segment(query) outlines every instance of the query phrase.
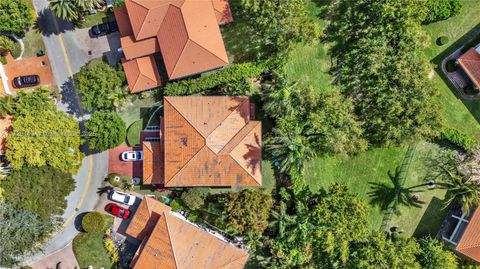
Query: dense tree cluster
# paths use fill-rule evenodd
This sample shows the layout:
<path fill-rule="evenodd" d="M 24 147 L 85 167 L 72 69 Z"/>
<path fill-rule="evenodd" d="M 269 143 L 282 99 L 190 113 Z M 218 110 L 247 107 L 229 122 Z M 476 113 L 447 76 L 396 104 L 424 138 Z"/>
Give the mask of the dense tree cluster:
<path fill-rule="evenodd" d="M 7 138 L 7 149 L 6 156 L 13 169 L 19 169 L 25 166 L 33 166 L 37 167 L 46 166 L 54 167 L 66 172 L 75 173 L 80 166 L 83 155 L 80 151 L 79 148 L 82 143 L 78 122 L 72 117 L 61 111 L 57 110 L 47 91 L 40 90 L 29 93 L 19 93 L 13 108 L 13 114 L 15 117 L 13 124 L 13 131 Z"/>
<path fill-rule="evenodd" d="M 366 0 L 353 1 L 337 0 L 332 3 L 329 16 L 330 23 L 326 36 L 331 45 L 330 49 L 333 65 L 331 70 L 335 79 L 334 83 L 347 95 L 352 97 L 356 113 L 363 124 L 365 135 L 370 142 L 379 145 L 389 145 L 420 137 L 430 137 L 438 134 L 440 124 L 439 107 L 436 98 L 438 92 L 428 80 L 428 74 L 431 69 L 423 52 L 428 43 L 428 37 L 421 28 L 422 6 L 416 0 L 394 1 L 384 0 L 380 1 Z"/>
<path fill-rule="evenodd" d="M 95 149 L 103 151 L 113 147 L 117 146 L 123 142 L 125 138 L 126 134 L 126 126 L 124 122 L 118 114 L 112 112 L 104 111 L 96 111 L 90 119 L 86 122 L 85 126 L 89 139 L 89 145 L 91 149 Z"/>
<path fill-rule="evenodd" d="M 435 0 L 427 0 L 426 3 L 425 13 L 423 21 L 426 24 L 435 22 L 448 19 L 449 18 L 455 16 L 460 13 L 462 6 L 459 0 L 441 0 L 443 1 Z"/>
<path fill-rule="evenodd" d="M 92 62 L 87 65 L 82 67 L 79 73 L 76 74 L 76 85 L 77 89 L 82 95 L 82 105 L 86 110 L 99 109 L 112 109 L 124 103 L 128 93 L 125 84 L 125 76 L 123 72 L 124 71 L 112 69 L 107 63 L 101 62 Z"/>
<path fill-rule="evenodd" d="M 32 6 L 28 0 L 10 0 L 6 1 L 0 1 L 0 32 L 7 32 L 17 34 L 22 34 L 33 22 L 35 18 L 35 12 Z"/>

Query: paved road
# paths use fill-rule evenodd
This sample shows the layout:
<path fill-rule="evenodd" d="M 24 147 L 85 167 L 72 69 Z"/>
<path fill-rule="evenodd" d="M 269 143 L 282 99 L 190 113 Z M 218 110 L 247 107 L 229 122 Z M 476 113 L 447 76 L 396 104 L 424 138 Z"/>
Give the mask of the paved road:
<path fill-rule="evenodd" d="M 48 0 L 32 0 L 39 17 L 39 24 L 47 52 L 50 60 L 56 83 L 61 88 L 62 100 L 57 104 L 58 108 L 74 116 L 80 121 L 80 125 L 83 126 L 82 121 L 90 116 L 80 108 L 80 97 L 76 92 L 71 77 L 84 65 L 90 60 L 104 55 L 112 61 L 119 53 L 109 53 L 111 50 L 115 52 L 119 45 L 118 36 L 103 37 L 98 39 L 92 39 L 88 37 L 88 29 L 74 30 L 72 24 L 54 17 L 48 9 Z M 74 222 L 80 214 L 94 209 L 99 199 L 97 192 L 100 187 L 108 169 L 108 156 L 107 152 L 92 154 L 84 147 L 84 151 L 87 157 L 83 159 L 81 168 L 74 177 L 76 181 L 76 189 L 67 197 L 68 205 L 63 217 L 65 221 L 64 225 L 44 246 L 44 251 L 28 258 L 26 262 L 30 263 L 38 260 L 68 245 L 78 232 Z"/>

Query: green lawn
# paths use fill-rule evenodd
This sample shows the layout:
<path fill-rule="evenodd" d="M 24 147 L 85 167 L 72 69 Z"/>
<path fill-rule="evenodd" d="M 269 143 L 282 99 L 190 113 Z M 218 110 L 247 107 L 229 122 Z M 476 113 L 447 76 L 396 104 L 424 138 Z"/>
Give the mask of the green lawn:
<path fill-rule="evenodd" d="M 103 267 L 107 269 L 112 268 L 113 264 L 110 259 L 110 256 L 104 248 L 103 243 L 103 233 L 81 233 L 75 237 L 73 241 L 73 250 L 80 267 L 81 268 L 87 268 L 90 264 L 96 269 Z"/>
<path fill-rule="evenodd" d="M 369 182 L 388 182 L 388 177 L 387 172 L 394 169 L 402 163 L 407 147 L 395 147 L 386 149 L 382 148 L 378 149 L 373 149 L 354 157 L 347 159 L 340 159 L 333 157 L 325 157 L 316 159 L 306 164 L 306 180 L 313 191 L 317 191 L 321 188 L 327 188 L 332 184 L 336 182 L 345 184 L 354 192 L 367 201 L 369 201 L 368 192 L 371 190 Z M 401 208 L 402 213 L 401 216 L 392 220 L 391 225 L 395 225 L 405 230 L 405 233 L 408 237 L 416 232 L 418 224 L 422 221 L 422 226 L 418 228 L 424 235 L 425 233 L 436 234 L 445 214 L 431 211 L 433 206 L 429 206 L 433 196 L 435 202 L 443 199 L 444 191 L 440 190 L 420 192 L 420 199 L 426 203 L 422 208 Z M 426 142 L 423 142 L 417 145 L 416 152 L 407 176 L 406 186 L 411 186 L 424 183 L 428 173 L 427 163 L 430 156 L 440 150 L 438 145 Z M 369 226 L 373 229 L 379 229 L 383 216 L 383 214 L 378 207 L 371 207 L 369 214 Z M 427 220 L 421 218 L 425 216 Z M 424 214 L 427 208 L 428 212 Z"/>
<path fill-rule="evenodd" d="M 140 133 L 143 129 L 143 124 L 142 120 L 137 120 L 129 126 L 127 130 L 127 134 L 126 141 L 129 146 L 136 146 L 140 145 Z"/>
<path fill-rule="evenodd" d="M 78 24 L 77 27 L 80 28 L 88 28 L 101 23 L 105 22 L 114 21 L 115 19 L 114 15 L 112 12 L 108 11 L 104 11 L 102 12 L 98 11 L 97 13 L 93 15 L 89 15 L 85 16 L 85 21 Z"/>
<path fill-rule="evenodd" d="M 31 27 L 29 31 L 26 32 L 24 37 L 23 38 L 25 49 L 23 56 L 24 57 L 31 57 L 36 56 L 36 53 L 40 50 L 41 50 L 45 51 L 45 47 L 40 33 L 35 27 Z"/>
<path fill-rule="evenodd" d="M 154 99 L 153 94 L 142 99 L 138 98 L 130 104 L 122 108 L 118 113 L 123 120 L 126 124 L 126 126 L 130 126 L 134 122 L 143 118 L 146 125 L 146 121 L 148 121 L 150 114 L 155 110 L 151 111 L 153 106 L 161 103 Z"/>

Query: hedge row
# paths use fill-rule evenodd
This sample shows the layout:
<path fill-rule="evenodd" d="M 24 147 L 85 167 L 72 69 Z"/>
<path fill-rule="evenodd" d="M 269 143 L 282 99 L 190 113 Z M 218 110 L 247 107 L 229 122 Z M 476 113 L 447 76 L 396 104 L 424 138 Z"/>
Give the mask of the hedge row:
<path fill-rule="evenodd" d="M 475 139 L 471 136 L 466 134 L 459 130 L 454 128 L 447 127 L 442 130 L 442 131 L 441 135 L 442 139 L 446 140 L 456 146 L 466 151 L 467 151 L 471 150 L 475 143 Z"/>
<path fill-rule="evenodd" d="M 163 88 L 159 89 L 159 94 L 170 96 L 186 95 L 199 94 L 216 87 L 220 85 L 223 85 L 232 81 L 240 80 L 246 78 L 257 77 L 266 69 L 264 64 L 255 63 L 247 62 L 249 63 L 234 64 L 216 72 L 204 75 L 198 78 L 193 78 L 169 83 Z"/>
<path fill-rule="evenodd" d="M 460 0 L 428 0 L 427 5 L 425 17 L 422 23 L 426 24 L 435 22 L 448 19 L 449 18 L 458 15 L 462 7 Z"/>

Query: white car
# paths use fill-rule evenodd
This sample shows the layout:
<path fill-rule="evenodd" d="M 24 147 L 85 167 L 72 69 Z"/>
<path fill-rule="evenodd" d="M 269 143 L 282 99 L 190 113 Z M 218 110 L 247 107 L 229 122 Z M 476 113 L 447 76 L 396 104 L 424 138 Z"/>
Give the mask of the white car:
<path fill-rule="evenodd" d="M 139 161 L 143 160 L 143 151 L 126 151 L 121 154 L 121 159 L 124 161 Z"/>
<path fill-rule="evenodd" d="M 132 195 L 118 191 L 113 191 L 109 193 L 108 198 L 113 201 L 128 205 L 132 205 L 135 203 L 136 197 L 133 195 Z"/>

